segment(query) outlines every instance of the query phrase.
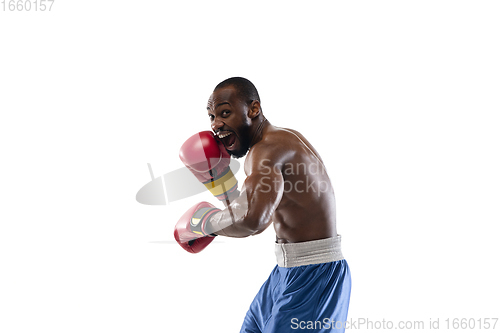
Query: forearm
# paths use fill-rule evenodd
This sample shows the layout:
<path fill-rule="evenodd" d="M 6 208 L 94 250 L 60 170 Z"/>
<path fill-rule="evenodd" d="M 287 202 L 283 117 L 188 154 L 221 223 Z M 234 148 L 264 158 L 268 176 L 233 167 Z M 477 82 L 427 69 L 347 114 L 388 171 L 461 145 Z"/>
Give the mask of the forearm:
<path fill-rule="evenodd" d="M 230 237 L 245 237 L 258 234 L 267 228 L 272 223 L 272 216 L 277 208 L 283 194 L 283 180 L 281 173 L 273 174 L 273 180 L 280 186 L 275 186 L 276 190 L 272 191 L 262 183 L 263 175 L 254 171 L 245 181 L 240 195 L 235 199 L 223 210 L 211 216 L 209 220 L 206 224 L 206 229 L 209 234 L 214 233 L 218 235 Z"/>
<path fill-rule="evenodd" d="M 248 225 L 244 219 L 241 219 L 237 221 L 235 220 L 228 209 L 226 209 L 216 214 L 212 217 L 210 221 L 210 225 L 207 229 L 209 232 L 212 231 L 212 234 L 229 237 L 238 238 L 242 238 L 250 236 L 257 233 L 257 232 L 248 227 Z"/>
<path fill-rule="evenodd" d="M 256 234 L 262 231 L 258 220 L 254 218 L 252 213 L 249 211 L 248 202 L 245 191 L 243 191 L 239 197 L 235 199 L 223 210 L 212 216 L 205 227 L 208 233 L 229 237 L 241 238 Z"/>

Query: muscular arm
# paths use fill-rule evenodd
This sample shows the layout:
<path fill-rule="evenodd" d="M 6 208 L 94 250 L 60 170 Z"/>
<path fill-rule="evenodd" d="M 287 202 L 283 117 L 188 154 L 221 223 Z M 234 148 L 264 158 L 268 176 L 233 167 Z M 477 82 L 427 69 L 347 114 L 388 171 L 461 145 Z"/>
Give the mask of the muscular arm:
<path fill-rule="evenodd" d="M 275 172 L 270 170 L 271 168 L 261 168 L 254 157 L 255 161 L 250 168 L 251 172 L 244 182 L 240 196 L 235 199 L 223 210 L 214 215 L 207 224 L 206 228 L 207 232 L 229 237 L 245 237 L 257 234 L 266 229 L 272 223 L 272 216 L 279 204 L 283 195 L 284 181 L 281 172 Z M 266 159 L 271 166 L 273 163 L 271 159 Z"/>

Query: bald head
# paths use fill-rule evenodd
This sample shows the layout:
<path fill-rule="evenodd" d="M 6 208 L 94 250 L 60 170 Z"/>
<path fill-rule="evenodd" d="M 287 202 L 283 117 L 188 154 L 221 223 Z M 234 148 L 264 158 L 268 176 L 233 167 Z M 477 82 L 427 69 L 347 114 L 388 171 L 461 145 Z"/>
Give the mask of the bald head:
<path fill-rule="evenodd" d="M 236 91 L 239 99 L 247 104 L 249 104 L 256 100 L 260 102 L 260 98 L 256 88 L 251 81 L 242 77 L 233 77 L 223 81 L 216 86 L 214 92 L 219 89 L 225 88 L 230 86 L 234 87 Z"/>

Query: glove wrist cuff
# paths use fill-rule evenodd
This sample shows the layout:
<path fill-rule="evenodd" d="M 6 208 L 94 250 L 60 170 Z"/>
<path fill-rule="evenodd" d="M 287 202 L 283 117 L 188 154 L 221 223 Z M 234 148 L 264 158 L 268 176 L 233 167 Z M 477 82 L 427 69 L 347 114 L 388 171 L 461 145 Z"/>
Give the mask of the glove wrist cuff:
<path fill-rule="evenodd" d="M 213 236 L 208 234 L 205 229 L 206 223 L 210 220 L 211 216 L 222 210 L 217 208 L 205 207 L 196 211 L 191 218 L 190 223 L 190 228 L 192 232 L 201 236 Z"/>
<path fill-rule="evenodd" d="M 220 200 L 225 200 L 227 194 L 233 192 L 237 187 L 237 180 L 229 167 L 226 171 L 218 177 L 212 180 L 203 183 L 208 190 L 216 197 Z"/>

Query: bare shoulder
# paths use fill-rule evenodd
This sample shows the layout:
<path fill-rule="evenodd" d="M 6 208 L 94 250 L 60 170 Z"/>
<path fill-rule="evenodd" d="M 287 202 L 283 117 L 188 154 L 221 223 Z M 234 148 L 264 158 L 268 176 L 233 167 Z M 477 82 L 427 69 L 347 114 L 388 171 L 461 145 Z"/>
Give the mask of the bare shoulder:
<path fill-rule="evenodd" d="M 297 131 L 273 126 L 273 127 L 267 130 L 261 141 L 254 145 L 250 150 L 245 163 L 245 170 L 248 174 L 264 161 L 270 165 L 277 164 L 283 164 L 292 159 L 299 153 L 305 150 L 309 150 L 312 148 L 302 135 Z"/>
<path fill-rule="evenodd" d="M 298 131 L 293 129 L 285 128 L 280 128 L 281 132 L 288 134 L 285 136 L 289 139 L 294 140 L 294 142 L 304 145 L 304 144 L 310 147 L 312 147 L 306 138 Z"/>
<path fill-rule="evenodd" d="M 320 158 L 317 152 L 307 139 L 298 131 L 296 130 L 285 128 L 276 128 L 276 131 L 269 138 L 270 142 L 275 142 L 280 148 L 291 153 L 303 153 L 307 154 L 311 153 L 318 158 Z"/>
<path fill-rule="evenodd" d="M 290 130 L 273 126 L 273 127 L 267 130 L 261 141 L 253 146 L 250 151 L 250 157 L 265 158 L 270 158 L 277 161 L 277 162 L 286 157 L 293 149 L 296 144 L 300 141 L 300 137 Z"/>
<path fill-rule="evenodd" d="M 245 173 L 248 175 L 262 169 L 262 164 L 273 165 L 279 163 L 285 159 L 287 153 L 279 143 L 275 141 L 263 139 L 252 147 L 249 152 L 245 161 L 245 167 L 244 165 Z"/>
<path fill-rule="evenodd" d="M 268 131 L 263 139 L 260 143 L 275 146 L 277 149 L 282 150 L 284 149 L 289 150 L 294 148 L 294 146 L 300 145 L 304 143 L 305 139 L 303 135 L 297 131 L 292 129 L 277 127 L 273 127 L 272 130 Z"/>

